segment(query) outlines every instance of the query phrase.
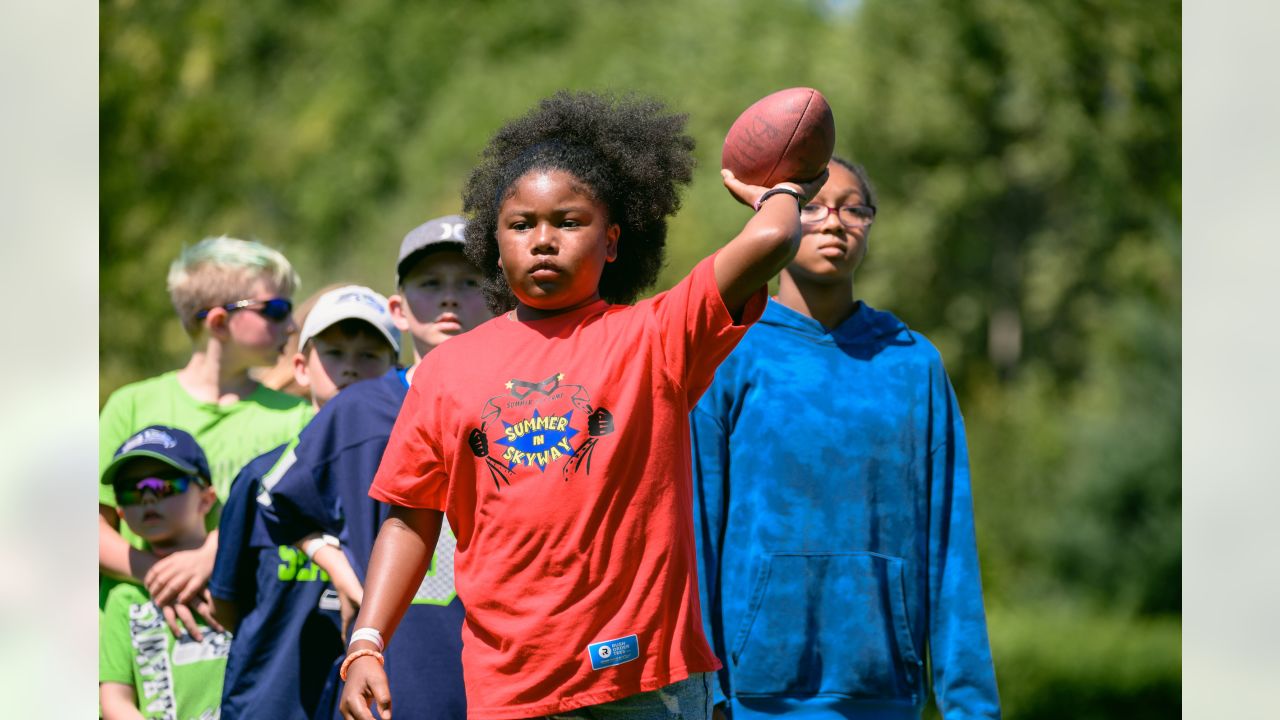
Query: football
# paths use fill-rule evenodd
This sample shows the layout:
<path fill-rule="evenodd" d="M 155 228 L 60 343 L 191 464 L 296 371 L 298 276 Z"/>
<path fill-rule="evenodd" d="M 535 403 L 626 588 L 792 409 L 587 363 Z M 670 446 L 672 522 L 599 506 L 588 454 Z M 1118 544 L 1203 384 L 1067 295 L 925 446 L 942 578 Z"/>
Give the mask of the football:
<path fill-rule="evenodd" d="M 812 88 L 798 87 L 775 92 L 752 104 L 732 124 L 725 139 L 722 154 L 722 167 L 731 170 L 737 179 L 752 185 L 771 187 L 783 181 L 806 181 L 815 178 L 825 169 L 833 152 L 835 140 L 834 120 L 829 104 L 820 92 Z"/>

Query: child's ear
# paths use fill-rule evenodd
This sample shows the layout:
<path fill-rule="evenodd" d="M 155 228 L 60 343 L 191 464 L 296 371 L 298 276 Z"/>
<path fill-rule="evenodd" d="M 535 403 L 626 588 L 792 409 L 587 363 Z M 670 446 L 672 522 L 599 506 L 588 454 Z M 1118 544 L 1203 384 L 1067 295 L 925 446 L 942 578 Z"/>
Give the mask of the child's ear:
<path fill-rule="evenodd" d="M 609 226 L 606 232 L 606 261 L 611 262 L 615 261 L 617 257 L 617 253 L 620 236 L 620 224 L 614 223 Z"/>
<path fill-rule="evenodd" d="M 210 512 L 217 501 L 216 492 L 212 486 L 208 486 L 201 489 L 199 509 L 201 515 L 205 515 Z"/>
<path fill-rule="evenodd" d="M 216 307 L 210 310 L 204 321 L 205 326 L 211 338 L 216 338 L 221 341 L 226 341 L 229 337 L 229 330 L 228 325 L 230 317 L 230 313 L 224 308 L 220 307 Z"/>
<path fill-rule="evenodd" d="M 408 315 L 411 311 L 403 296 L 398 294 L 388 297 L 388 308 L 394 324 L 402 333 L 409 332 L 409 322 Z"/>
<path fill-rule="evenodd" d="M 307 357 L 306 352 L 296 352 L 292 359 L 294 379 L 300 387 L 306 389 L 310 387 L 309 373 L 307 365 Z"/>

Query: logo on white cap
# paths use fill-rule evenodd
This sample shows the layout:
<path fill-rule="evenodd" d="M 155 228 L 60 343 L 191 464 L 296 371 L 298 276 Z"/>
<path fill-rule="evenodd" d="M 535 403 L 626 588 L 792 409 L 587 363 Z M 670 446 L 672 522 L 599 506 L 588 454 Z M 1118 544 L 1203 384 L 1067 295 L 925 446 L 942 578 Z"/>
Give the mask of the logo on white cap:
<path fill-rule="evenodd" d="M 333 304 L 337 305 L 354 302 L 362 303 L 372 308 L 380 314 L 387 314 L 387 307 L 365 289 L 361 288 L 362 289 L 352 290 L 348 292 L 344 292 L 333 300 Z"/>
<path fill-rule="evenodd" d="M 329 292 L 319 298 L 306 318 L 299 336 L 299 348 L 304 347 L 310 340 L 338 322 L 348 319 L 362 320 L 370 324 L 382 334 L 396 352 L 400 350 L 400 333 L 391 318 L 385 297 L 364 286 L 350 285 Z"/>

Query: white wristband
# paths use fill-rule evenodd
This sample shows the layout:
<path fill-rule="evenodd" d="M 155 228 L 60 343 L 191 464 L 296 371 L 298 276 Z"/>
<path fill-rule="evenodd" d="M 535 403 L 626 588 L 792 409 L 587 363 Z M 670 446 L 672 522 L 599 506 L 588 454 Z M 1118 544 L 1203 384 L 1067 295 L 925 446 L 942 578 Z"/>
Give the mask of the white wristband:
<path fill-rule="evenodd" d="M 319 549 L 325 545 L 329 545 L 335 547 L 340 547 L 340 541 L 334 536 L 326 534 L 308 541 L 303 546 L 303 550 L 308 558 L 313 560 L 316 553 Z"/>
<path fill-rule="evenodd" d="M 378 629 L 371 627 L 361 627 L 352 632 L 351 639 L 349 646 L 359 640 L 365 640 L 371 642 L 376 645 L 378 651 L 382 652 L 384 648 L 384 642 L 381 634 Z"/>

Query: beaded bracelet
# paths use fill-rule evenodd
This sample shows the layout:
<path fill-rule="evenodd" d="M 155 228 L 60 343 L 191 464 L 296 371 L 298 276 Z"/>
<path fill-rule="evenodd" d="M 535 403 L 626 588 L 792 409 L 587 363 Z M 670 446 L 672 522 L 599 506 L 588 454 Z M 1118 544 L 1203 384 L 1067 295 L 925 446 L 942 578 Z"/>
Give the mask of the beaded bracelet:
<path fill-rule="evenodd" d="M 374 657 L 381 666 L 385 664 L 384 656 L 379 651 L 368 649 L 361 649 L 348 654 L 340 667 L 340 677 L 343 682 L 347 682 L 347 677 L 348 669 L 354 660 L 366 656 Z"/>
<path fill-rule="evenodd" d="M 777 186 L 763 193 L 755 203 L 754 208 L 758 213 L 766 199 L 774 195 L 781 194 L 787 194 L 795 197 L 798 203 L 803 204 L 804 200 L 800 193 L 788 187 L 782 186 Z"/>

